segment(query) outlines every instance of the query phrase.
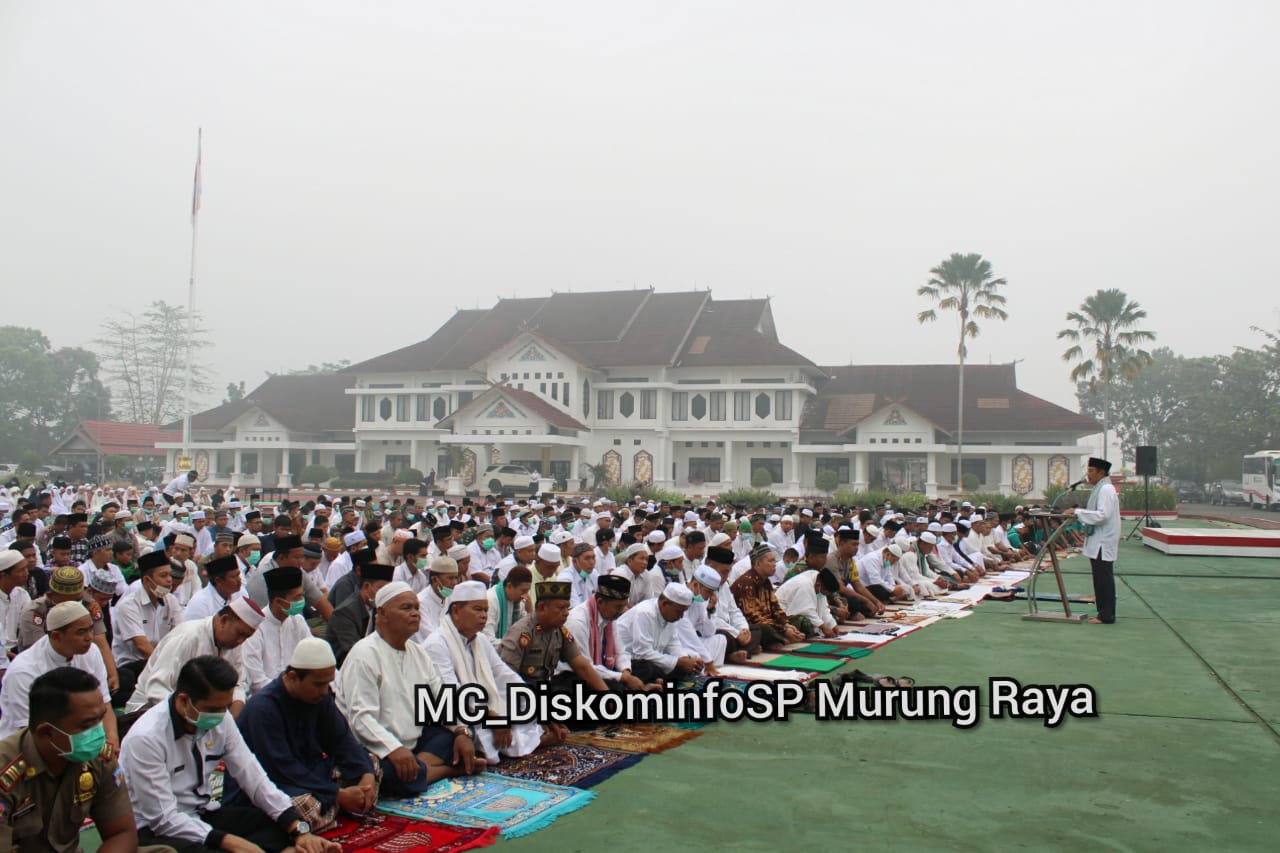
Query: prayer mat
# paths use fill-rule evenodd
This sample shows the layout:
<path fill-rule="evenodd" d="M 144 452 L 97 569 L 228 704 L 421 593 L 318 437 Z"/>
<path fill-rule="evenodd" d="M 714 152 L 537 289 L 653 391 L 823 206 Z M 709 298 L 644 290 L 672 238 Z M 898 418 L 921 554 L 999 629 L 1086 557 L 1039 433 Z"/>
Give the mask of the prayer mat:
<path fill-rule="evenodd" d="M 615 751 L 582 744 L 566 743 L 543 747 L 526 756 L 512 759 L 505 758 L 491 771 L 500 775 L 586 789 L 596 785 L 620 771 L 639 762 L 645 755 Z"/>
<path fill-rule="evenodd" d="M 803 645 L 793 650 L 796 654 L 813 655 L 846 658 L 860 658 L 871 654 L 872 649 L 817 643 Z"/>
<path fill-rule="evenodd" d="M 522 836 L 546 827 L 558 817 L 583 807 L 595 797 L 595 793 L 531 780 L 514 778 L 486 772 L 480 775 L 442 779 L 417 796 L 399 799 L 380 800 L 377 807 L 379 811 L 416 819 L 437 821 L 455 826 L 478 828 L 494 826 L 507 838 Z"/>
<path fill-rule="evenodd" d="M 320 833 L 322 838 L 341 844 L 343 853 L 428 853 L 434 851 L 453 853 L 489 846 L 497 840 L 499 832 L 497 827 L 457 827 L 391 815 L 375 813 L 363 816 L 356 816 L 340 813 L 336 828 Z"/>
<path fill-rule="evenodd" d="M 608 726 L 571 734 L 567 742 L 632 753 L 658 753 L 682 744 L 700 735 L 700 731 L 685 729 L 662 725 L 640 723 L 632 724 L 628 723 Z"/>
<path fill-rule="evenodd" d="M 764 667 L 776 669 L 787 669 L 826 673 L 844 666 L 848 661 L 843 658 L 814 657 L 788 654 L 761 663 Z"/>

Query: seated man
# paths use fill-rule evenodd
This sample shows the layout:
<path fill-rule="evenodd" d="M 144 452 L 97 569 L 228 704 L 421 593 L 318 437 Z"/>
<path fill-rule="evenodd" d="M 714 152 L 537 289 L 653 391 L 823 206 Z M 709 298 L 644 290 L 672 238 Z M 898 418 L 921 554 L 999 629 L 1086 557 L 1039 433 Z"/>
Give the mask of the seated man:
<path fill-rule="evenodd" d="M 336 661 L 328 644 L 319 638 L 306 638 L 295 646 L 285 671 L 250 698 L 236 722 L 249 749 L 256 755 L 271 782 L 293 798 L 294 807 L 316 833 L 334 826 L 338 807 L 359 815 L 371 811 L 377 800 L 378 779 L 368 753 L 359 743 L 338 708 L 331 687 L 336 675 Z M 249 800 L 236 782 L 228 782 L 228 805 L 249 805 Z"/>
<path fill-rule="evenodd" d="M 586 543 L 577 543 L 572 546 L 570 553 L 570 565 L 561 570 L 556 580 L 571 583 L 571 607 L 576 607 L 584 602 L 594 593 L 598 579 L 596 572 L 596 555 L 594 547 Z"/>
<path fill-rule="evenodd" d="M 893 565 L 902 557 L 902 552 L 898 545 L 889 544 L 876 551 L 872 551 L 857 559 L 858 572 L 868 590 L 882 602 L 903 601 L 910 597 L 906 588 L 897 582 L 893 574 Z"/>
<path fill-rule="evenodd" d="M 419 632 L 416 639 L 421 644 L 440 625 L 452 590 L 462 579 L 457 562 L 446 556 L 436 556 L 431 562 L 429 569 L 429 585 L 419 595 L 421 618 Z"/>
<path fill-rule="evenodd" d="M 356 643 L 343 664 L 338 696 L 339 706 L 360 743 L 381 762 L 381 795 L 408 796 L 423 792 L 434 782 L 445 777 L 483 772 L 485 764 L 477 759 L 469 727 L 449 721 L 449 726 L 416 723 L 417 704 L 414 687 L 424 686 L 437 696 L 443 684 L 425 647 L 411 640 L 419 630 L 420 608 L 418 597 L 404 582 L 391 582 L 380 588 L 375 598 L 376 616 L 373 633 Z"/>
<path fill-rule="evenodd" d="M 213 615 L 236 599 L 242 596 L 242 578 L 238 562 L 233 554 L 211 560 L 205 566 L 205 571 L 208 577 L 209 583 L 192 597 L 185 610 L 185 620 L 197 620 Z"/>
<path fill-rule="evenodd" d="M 692 675 L 703 671 L 706 661 L 682 642 L 677 626 L 694 600 L 692 591 L 683 584 L 669 584 L 658 598 L 646 601 L 630 609 L 620 620 L 619 627 L 627 646 L 621 660 L 644 683 L 672 682 L 683 675 Z"/>
<path fill-rule="evenodd" d="M 101 853 L 159 852 L 170 848 L 139 848 L 132 807 L 114 756 L 106 747 L 105 721 L 114 715 L 102 697 L 102 685 L 94 676 L 73 667 L 57 667 L 38 676 L 30 685 L 27 725 L 0 742 L 0 849 L 24 851 L 80 851 L 80 831 L 86 819 L 91 817 L 102 840 Z M 77 784 L 77 796 L 69 796 L 68 785 Z"/>
<path fill-rule="evenodd" d="M 601 677 L 565 626 L 569 611 L 570 585 L 563 582 L 550 581 L 539 584 L 534 612 L 524 617 L 512 626 L 500 644 L 499 651 L 504 662 L 530 685 L 547 683 L 553 692 L 571 692 L 576 679 L 581 679 L 591 690 L 604 691 L 608 689 Z M 557 674 L 558 663 L 568 664 L 569 670 Z M 567 734 L 557 725 L 556 730 L 561 734 Z"/>
<path fill-rule="evenodd" d="M 523 566 L 516 566 L 510 570 L 505 578 L 488 590 L 487 597 L 489 607 L 484 634 L 496 648 L 512 625 L 519 621 L 529 608 L 528 595 L 532 582 L 531 572 Z"/>
<path fill-rule="evenodd" d="M 150 552 L 139 559 L 138 566 L 141 578 L 117 603 L 112 617 L 113 649 L 118 668 L 132 673 L 135 680 L 157 644 L 184 620 L 184 610 L 172 590 L 171 564 L 164 552 Z"/>
<path fill-rule="evenodd" d="M 655 689 L 658 685 L 647 685 L 628 670 L 619 668 L 619 661 L 623 659 L 621 645 L 616 628 L 617 621 L 629 608 L 630 580 L 616 575 L 604 575 L 599 578 L 595 592 L 587 600 L 571 609 L 566 621 L 566 627 L 573 636 L 576 643 L 587 655 L 592 665 L 611 689 L 616 685 L 625 690 Z M 559 671 L 566 671 L 568 666 L 561 663 Z"/>
<path fill-rule="evenodd" d="M 55 668 L 69 666 L 92 675 L 98 681 L 102 702 L 110 703 L 105 666 L 99 650 L 92 640 L 93 621 L 87 609 L 78 602 L 66 602 L 51 608 L 47 621 L 49 633 L 12 661 L 0 686 L 0 737 L 8 737 L 27 725 L 29 714 L 28 700 L 33 683 L 37 677 Z M 108 758 L 117 754 L 120 741 L 116 718 L 113 712 L 104 718 Z"/>
<path fill-rule="evenodd" d="M 684 618 L 676 623 L 683 644 L 705 662 L 704 671 L 709 675 L 716 675 L 716 666 L 724 663 L 727 646 L 726 638 L 718 632 L 711 610 L 718 602 L 718 595 L 722 582 L 718 571 L 705 565 L 699 565 L 686 585 L 694 596 Z M 726 588 L 725 595 L 731 595 Z"/>
<path fill-rule="evenodd" d="M 786 644 L 803 640 L 803 634 L 790 623 L 785 612 L 779 604 L 770 580 L 776 572 L 777 556 L 768 545 L 761 543 L 753 548 L 750 556 L 751 568 L 732 583 L 730 590 L 749 625 L 760 628 L 762 645 L 769 651 Z"/>
<path fill-rule="evenodd" d="M 801 571 L 776 590 L 777 600 L 787 615 L 790 623 L 802 632 L 806 638 L 820 634 L 825 637 L 835 637 L 837 622 L 830 610 L 827 596 L 839 591 L 839 583 L 831 571 L 824 568 L 820 570 L 808 569 Z"/>
<path fill-rule="evenodd" d="M 429 635 L 424 645 L 433 662 L 442 683 L 446 685 L 478 684 L 486 691 L 488 716 L 506 719 L 507 685 L 523 683 L 521 679 L 499 656 L 493 645 L 482 636 L 482 628 L 487 618 L 488 602 L 484 585 L 478 581 L 467 581 L 454 586 L 447 609 L 438 628 Z M 479 727 L 475 734 L 488 765 L 498 765 L 501 756 L 518 757 L 531 753 L 544 743 L 555 739 L 553 734 L 545 734 L 541 726 L 534 722 L 499 728 Z"/>
<path fill-rule="evenodd" d="M 265 616 L 255 632 L 243 645 L 242 656 L 250 695 L 264 688 L 284 671 L 298 643 L 311 636 L 310 628 L 302 614 L 305 604 L 301 568 L 277 567 L 263 573 L 269 601 Z"/>
<path fill-rule="evenodd" d="M 750 627 L 730 590 L 728 580 L 734 560 L 734 551 L 725 546 L 709 546 L 706 553 L 705 565 L 717 572 L 721 579 L 721 587 L 717 592 L 716 601 L 708 606 L 708 612 L 715 624 L 717 633 L 726 639 L 725 659 L 732 663 L 739 664 L 743 663 L 760 648 L 760 629 Z"/>
<path fill-rule="evenodd" d="M 126 713 L 135 714 L 163 701 L 174 690 L 178 675 L 184 665 L 197 656 L 207 655 L 224 658 L 240 675 L 241 681 L 231 706 L 233 716 L 238 715 L 247 694 L 247 676 L 243 666 L 241 645 L 252 635 L 264 617 L 264 613 L 249 599 L 241 597 L 215 615 L 203 619 L 184 622 L 168 634 L 156 647 L 139 677 L 134 693 L 126 707 Z"/>
<path fill-rule="evenodd" d="M 269 780 L 227 710 L 233 703 L 239 677 L 231 663 L 215 656 L 198 656 L 184 663 L 176 680 L 174 693 L 142 714 L 122 743 L 121 766 L 130 789 L 141 842 L 171 845 L 183 853 L 215 849 L 238 851 L 295 849 L 307 853 L 342 850 L 338 844 L 317 837 L 293 807 L 291 798 Z M 235 806 L 223 804 L 227 776 L 231 777 L 253 805 Z"/>
<path fill-rule="evenodd" d="M 643 543 L 636 543 L 629 546 L 621 555 L 620 562 L 613 574 L 627 578 L 630 582 L 630 604 L 634 606 L 645 600 L 656 598 L 660 593 L 666 582 L 661 572 L 656 565 L 656 558 L 651 557 L 650 549 Z M 651 569 L 650 560 L 655 560 Z"/>
<path fill-rule="evenodd" d="M 334 608 L 329 602 L 320 583 L 320 578 L 315 571 L 317 559 L 310 560 L 311 571 L 307 571 L 308 560 L 306 548 L 299 537 L 291 535 L 277 536 L 274 550 L 269 559 L 260 563 L 244 583 L 245 595 L 253 599 L 259 607 L 266 608 L 270 602 L 264 578 L 266 573 L 273 569 L 285 567 L 293 567 L 302 570 L 302 583 L 306 607 L 314 608 L 319 617 L 327 621 L 332 615 Z M 315 559 L 320 555 L 315 553 Z"/>
<path fill-rule="evenodd" d="M 324 636 L 333 649 L 339 667 L 343 666 L 346 656 L 358 641 L 372 633 L 373 604 L 379 589 L 391 582 L 393 567 L 372 563 L 356 566 L 349 575 L 359 579 L 359 586 L 356 594 L 348 596 L 334 611 Z"/>

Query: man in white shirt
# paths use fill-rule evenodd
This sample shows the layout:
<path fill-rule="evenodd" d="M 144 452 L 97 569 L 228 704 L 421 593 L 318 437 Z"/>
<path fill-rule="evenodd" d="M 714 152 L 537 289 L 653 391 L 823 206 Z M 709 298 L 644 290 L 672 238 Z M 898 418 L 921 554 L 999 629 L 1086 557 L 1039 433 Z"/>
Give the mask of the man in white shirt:
<path fill-rule="evenodd" d="M 644 601 L 657 598 L 667 583 L 656 563 L 653 568 L 649 568 L 650 552 L 648 547 L 641 543 L 633 543 L 621 556 L 621 564 L 614 570 L 613 574 L 627 578 L 631 585 L 629 600 L 633 607 Z"/>
<path fill-rule="evenodd" d="M 690 675 L 703 671 L 706 662 L 685 646 L 681 639 L 677 625 L 693 602 L 693 592 L 684 584 L 670 584 L 662 592 L 660 597 L 642 602 L 624 614 L 620 621 L 628 640 L 624 661 L 636 677 L 646 683 L 671 682 L 683 675 Z"/>
<path fill-rule="evenodd" d="M 726 660 L 731 663 L 741 664 L 758 651 L 761 643 L 761 630 L 749 625 L 728 586 L 735 553 L 722 546 L 712 546 L 707 549 L 705 565 L 718 573 L 721 578 L 721 589 L 717 591 L 716 602 L 708 610 L 715 623 L 717 632 L 726 639 Z"/>
<path fill-rule="evenodd" d="M 471 554 L 469 570 L 470 578 L 481 581 L 489 585 L 495 580 L 493 576 L 501 559 L 501 555 L 496 547 L 496 540 L 493 529 L 490 525 L 482 525 L 476 529 L 474 540 L 467 546 Z"/>
<path fill-rule="evenodd" d="M 172 479 L 163 489 L 162 495 L 169 505 L 179 503 L 189 490 L 192 483 L 197 482 L 199 476 L 197 471 L 190 470 Z"/>
<path fill-rule="evenodd" d="M 619 668 L 624 660 L 621 635 L 617 630 L 617 621 L 629 608 L 630 580 L 617 575 L 602 575 L 594 592 L 587 600 L 571 609 L 565 624 L 580 649 L 586 654 L 597 673 L 608 683 L 616 683 L 626 690 L 646 690 L 646 684 L 631 673 L 630 668 Z M 562 672 L 571 670 L 567 664 L 561 664 L 558 670 Z"/>
<path fill-rule="evenodd" d="M 119 669 L 132 671 L 135 676 L 141 672 L 157 644 L 184 620 L 184 610 L 171 590 L 171 569 L 169 560 L 163 552 L 151 552 L 138 560 L 140 579 L 119 601 L 113 611 L 113 654 Z"/>
<path fill-rule="evenodd" d="M 0 554 L 0 632 L 2 632 L 3 644 L 0 654 L 16 650 L 18 645 L 18 631 L 21 615 L 25 607 L 32 601 L 25 587 L 29 576 L 29 570 L 26 559 L 21 552 L 5 548 Z"/>
<path fill-rule="evenodd" d="M 375 632 L 355 643 L 343 664 L 338 693 L 339 705 L 359 741 L 382 762 L 382 795 L 410 796 L 424 792 L 433 782 L 449 776 L 480 773 L 486 765 L 477 759 L 469 727 L 450 721 L 450 727 L 420 724 L 416 720 L 417 704 L 412 687 L 424 687 L 438 697 L 443 684 L 426 648 L 411 640 L 418 632 L 421 622 L 419 599 L 406 584 L 391 582 L 379 590 L 375 599 Z"/>
<path fill-rule="evenodd" d="M 28 704 L 31 686 L 37 676 L 58 667 L 70 666 L 88 673 L 97 678 L 104 702 L 110 702 L 106 668 L 99 650 L 92 640 L 93 620 L 88 610 L 80 602 L 64 602 L 50 608 L 46 621 L 49 632 L 11 662 L 0 685 L 0 738 L 7 737 L 28 725 Z M 109 713 L 104 719 L 108 746 L 113 753 L 118 751 L 120 741 L 115 716 Z"/>
<path fill-rule="evenodd" d="M 231 714 L 238 674 L 228 662 L 215 656 L 199 656 L 185 663 L 177 676 L 174 691 L 142 715 L 133 726 L 122 745 L 120 764 L 131 795 L 142 844 L 165 844 L 186 850 L 207 848 L 237 851 L 295 849 L 303 853 L 337 853 L 342 847 L 313 834 L 293 806 L 292 799 L 270 781 L 254 754 L 248 749 Z M 222 805 L 221 800 L 228 773 L 253 805 L 240 807 Z"/>
<path fill-rule="evenodd" d="M 507 687 L 525 682 L 501 659 L 494 646 L 482 636 L 488 608 L 485 585 L 478 581 L 464 581 L 455 587 L 438 628 L 430 634 L 424 645 L 436 668 L 442 683 L 446 685 L 478 685 L 486 691 L 488 716 L 505 720 L 507 713 Z M 492 728 L 480 726 L 475 733 L 488 765 L 498 765 L 501 756 L 516 757 L 527 755 L 555 738 L 544 733 L 543 727 L 536 723 L 522 723 L 510 727 Z"/>
<path fill-rule="evenodd" d="M 312 635 L 302 612 L 306 604 L 300 567 L 277 567 L 263 574 L 269 600 L 265 616 L 255 632 L 243 645 L 242 656 L 250 695 L 262 689 L 284 671 L 298 643 Z"/>
<path fill-rule="evenodd" d="M 422 644 L 430 634 L 438 628 L 453 588 L 462 580 L 456 561 L 446 556 L 441 556 L 432 560 L 429 569 L 429 586 L 418 594 L 420 606 L 420 627 L 415 641 Z"/>
<path fill-rule="evenodd" d="M 557 579 L 571 584 L 571 593 L 570 602 L 572 608 L 581 604 L 594 594 L 597 582 L 595 548 L 585 543 L 578 543 L 573 546 L 570 557 L 570 565 L 560 571 Z"/>
<path fill-rule="evenodd" d="M 126 707 L 126 713 L 136 713 L 164 700 L 174 689 L 179 673 L 186 662 L 202 655 L 212 655 L 226 659 L 241 676 L 231 708 L 233 716 L 238 715 L 247 694 L 247 678 L 244 671 L 241 646 L 253 633 L 265 617 L 265 613 L 249 598 L 239 598 L 215 615 L 198 620 L 188 620 L 179 625 L 157 644 L 138 679 L 136 688 Z"/>
<path fill-rule="evenodd" d="M 242 579 L 238 561 L 234 555 L 214 559 L 205 565 L 205 569 L 209 583 L 192 597 L 186 607 L 184 616 L 186 620 L 196 620 L 213 615 L 242 596 Z"/>
<path fill-rule="evenodd" d="M 881 550 L 870 552 L 856 561 L 859 577 L 866 588 L 880 600 L 885 602 L 905 600 L 908 596 L 906 589 L 897 582 L 893 575 L 893 564 L 903 555 L 901 550 L 896 544 L 885 545 Z"/>
<path fill-rule="evenodd" d="M 792 623 L 809 638 L 819 634 L 828 638 L 836 636 L 837 621 L 831 613 L 827 596 L 838 591 L 840 586 L 835 574 L 826 568 L 819 570 L 808 569 L 799 573 L 782 584 L 776 591 L 778 601 Z"/>
<path fill-rule="evenodd" d="M 1086 525 L 1086 536 L 1083 552 L 1090 559 L 1098 614 L 1088 621 L 1092 624 L 1112 624 L 1115 620 L 1115 597 L 1114 564 L 1117 557 L 1121 530 L 1119 500 L 1109 476 L 1111 462 L 1100 458 L 1090 457 L 1086 471 L 1086 479 L 1093 487 L 1086 508 L 1067 508 L 1066 515 L 1074 517 Z"/>
<path fill-rule="evenodd" d="M 430 586 L 430 578 L 428 570 L 427 543 L 412 537 L 402 544 L 402 558 L 399 563 L 395 565 L 392 580 L 406 583 L 416 593 L 421 593 Z"/>

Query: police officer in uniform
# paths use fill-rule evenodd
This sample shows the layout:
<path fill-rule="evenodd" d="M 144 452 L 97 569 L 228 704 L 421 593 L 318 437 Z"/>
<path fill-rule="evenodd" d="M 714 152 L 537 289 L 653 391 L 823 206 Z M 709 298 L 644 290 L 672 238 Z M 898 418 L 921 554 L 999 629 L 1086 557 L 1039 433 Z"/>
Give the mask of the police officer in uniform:
<path fill-rule="evenodd" d="M 38 677 L 32 684 L 29 702 L 29 726 L 0 741 L 0 850 L 73 852 L 80 850 L 80 828 L 86 818 L 92 818 L 103 841 L 101 853 L 117 853 L 142 849 L 150 853 L 173 852 L 169 847 L 139 848 L 133 812 L 123 775 L 106 742 L 103 718 L 112 710 L 103 702 L 97 678 L 73 667 L 58 667 Z"/>
<path fill-rule="evenodd" d="M 503 660 L 530 685 L 547 683 L 552 692 L 572 691 L 576 680 L 581 680 L 592 690 L 607 691 L 608 687 L 565 625 L 569 613 L 572 584 L 563 580 L 537 583 L 537 601 L 534 611 L 513 624 L 501 642 L 499 652 Z M 572 671 L 555 675 L 559 662 L 567 664 Z"/>

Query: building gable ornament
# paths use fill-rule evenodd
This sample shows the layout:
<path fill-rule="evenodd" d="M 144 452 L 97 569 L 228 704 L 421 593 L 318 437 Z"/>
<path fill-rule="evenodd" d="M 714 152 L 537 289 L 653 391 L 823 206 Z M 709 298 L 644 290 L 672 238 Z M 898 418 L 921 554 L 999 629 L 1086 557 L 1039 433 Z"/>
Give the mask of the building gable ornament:
<path fill-rule="evenodd" d="M 485 417 L 489 419 L 513 419 L 517 417 L 515 413 L 505 400 L 500 399 L 495 405 L 490 408 Z"/>
<path fill-rule="evenodd" d="M 882 424 L 888 426 L 906 426 L 908 422 L 904 417 L 898 407 L 894 406 Z"/>
<path fill-rule="evenodd" d="M 522 363 L 535 362 L 543 362 L 548 360 L 547 354 L 535 344 L 530 343 L 518 354 L 517 361 Z"/>
<path fill-rule="evenodd" d="M 265 414 L 259 412 L 253 424 L 256 427 L 269 427 L 270 425 L 269 421 Z"/>

